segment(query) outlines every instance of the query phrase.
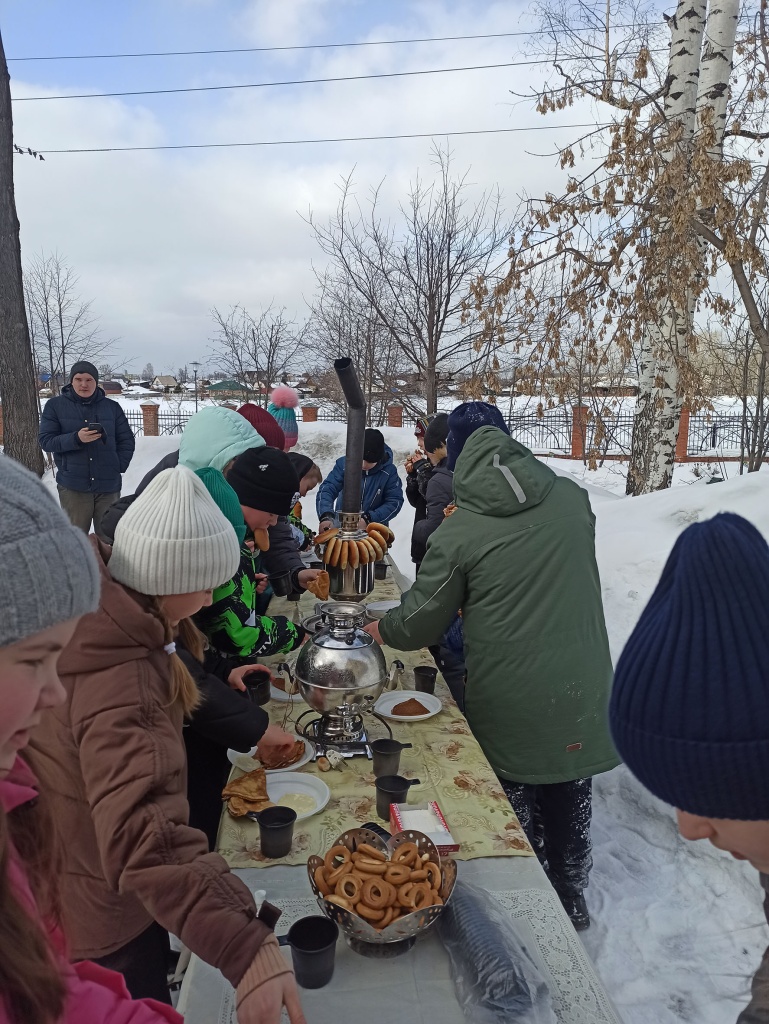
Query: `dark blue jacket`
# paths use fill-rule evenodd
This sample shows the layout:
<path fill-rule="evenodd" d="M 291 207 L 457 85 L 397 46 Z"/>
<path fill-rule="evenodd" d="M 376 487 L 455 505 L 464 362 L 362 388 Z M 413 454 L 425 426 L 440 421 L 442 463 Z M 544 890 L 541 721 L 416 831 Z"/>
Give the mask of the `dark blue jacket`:
<path fill-rule="evenodd" d="M 371 522 L 387 523 L 398 514 L 404 503 L 402 484 L 389 447 L 385 446 L 385 456 L 372 470 L 361 471 L 363 480 L 361 504 L 362 514 Z M 334 467 L 320 486 L 316 500 L 316 509 L 320 520 L 333 517 L 333 512 L 341 510 L 345 463 L 345 456 L 336 461 Z"/>
<path fill-rule="evenodd" d="M 135 440 L 127 420 L 119 404 L 106 398 L 103 390 L 98 387 L 90 398 L 83 399 L 76 395 L 71 385 L 67 385 L 59 396 L 49 399 L 44 406 L 40 424 L 39 443 L 44 451 L 53 453 L 57 471 L 57 483 L 63 488 L 81 492 L 112 493 L 121 491 L 121 474 L 127 470 L 135 449 Z M 102 439 L 85 444 L 79 440 L 78 433 L 89 422 L 99 422 L 106 432 Z"/>

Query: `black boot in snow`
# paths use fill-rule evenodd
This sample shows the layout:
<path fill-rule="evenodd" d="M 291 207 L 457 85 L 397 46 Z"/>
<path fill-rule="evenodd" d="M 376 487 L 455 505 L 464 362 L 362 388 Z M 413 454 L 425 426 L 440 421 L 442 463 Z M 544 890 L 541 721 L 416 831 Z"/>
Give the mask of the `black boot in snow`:
<path fill-rule="evenodd" d="M 585 899 L 582 894 L 566 896 L 559 893 L 559 898 L 576 931 L 586 930 L 590 925 L 590 918 Z"/>

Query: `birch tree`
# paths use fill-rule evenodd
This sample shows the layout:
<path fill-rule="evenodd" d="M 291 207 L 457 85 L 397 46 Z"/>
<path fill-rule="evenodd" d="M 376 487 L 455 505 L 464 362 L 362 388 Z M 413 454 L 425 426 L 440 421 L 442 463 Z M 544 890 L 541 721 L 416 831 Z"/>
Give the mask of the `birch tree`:
<path fill-rule="evenodd" d="M 748 29 L 737 43 L 739 70 L 733 74 L 738 0 L 681 0 L 666 25 L 667 43 L 641 9 L 622 1 L 543 8 L 555 77 L 535 99 L 544 115 L 588 100 L 596 109 L 597 130 L 557 154 L 568 175 L 562 194 L 528 198 L 528 222 L 512 248 L 510 272 L 501 288 L 477 284 L 474 298 L 494 315 L 511 294 L 520 293 L 533 269 L 555 260 L 566 275 L 566 312 L 580 324 L 572 344 L 596 352 L 610 336 L 627 354 L 638 353 L 640 394 L 637 402 L 627 493 L 637 494 L 670 486 L 682 402 L 691 399 L 695 383 L 688 356 L 695 341 L 695 317 L 704 306 L 727 317 L 735 306 L 710 286 L 719 271 L 730 271 L 758 340 L 766 331 L 756 287 L 766 269 L 764 228 L 767 178 L 760 145 L 765 138 L 767 63 L 765 24 L 766 0 L 753 7 Z M 555 321 L 546 346 L 552 358 L 562 357 L 563 338 Z M 541 304 L 541 297 L 529 291 L 530 317 Z M 588 149 L 594 167 L 576 166 Z M 634 26 L 616 32 L 609 23 Z"/>

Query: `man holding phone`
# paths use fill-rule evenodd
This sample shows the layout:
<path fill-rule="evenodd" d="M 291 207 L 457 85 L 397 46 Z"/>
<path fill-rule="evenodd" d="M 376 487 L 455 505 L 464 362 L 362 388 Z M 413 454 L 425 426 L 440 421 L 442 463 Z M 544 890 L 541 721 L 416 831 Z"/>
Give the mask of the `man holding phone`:
<path fill-rule="evenodd" d="M 39 441 L 43 450 L 54 454 L 60 503 L 73 524 L 88 533 L 93 522 L 94 531 L 99 534 L 102 515 L 120 496 L 122 474 L 127 470 L 135 449 L 134 436 L 120 405 L 106 397 L 104 391 L 98 387 L 98 369 L 89 361 L 78 361 L 70 369 L 70 381 L 59 396 L 49 399 L 44 407 L 41 419 Z"/>

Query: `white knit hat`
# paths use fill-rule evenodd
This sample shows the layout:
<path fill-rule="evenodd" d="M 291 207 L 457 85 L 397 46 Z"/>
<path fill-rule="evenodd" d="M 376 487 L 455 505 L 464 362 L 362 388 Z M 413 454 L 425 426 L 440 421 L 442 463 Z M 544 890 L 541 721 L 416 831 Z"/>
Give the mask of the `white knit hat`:
<path fill-rule="evenodd" d="M 159 473 L 130 506 L 116 527 L 109 569 L 112 578 L 144 595 L 157 596 L 183 594 L 214 588 L 230 580 L 238 569 L 240 558 L 238 541 L 232 526 L 218 508 L 200 479 L 189 469 L 180 466 Z"/>

